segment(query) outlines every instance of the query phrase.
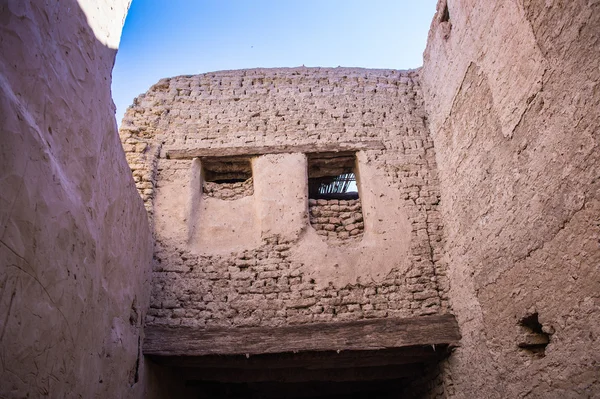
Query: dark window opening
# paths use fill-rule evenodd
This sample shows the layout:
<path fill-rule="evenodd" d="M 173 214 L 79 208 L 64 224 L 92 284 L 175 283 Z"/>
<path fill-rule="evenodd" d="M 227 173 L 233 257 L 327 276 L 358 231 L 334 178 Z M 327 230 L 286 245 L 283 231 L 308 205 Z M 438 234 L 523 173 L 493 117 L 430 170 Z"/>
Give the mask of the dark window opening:
<path fill-rule="evenodd" d="M 308 190 L 310 199 L 328 199 L 349 200 L 358 199 L 359 195 L 355 172 L 355 156 L 351 153 L 323 153 L 308 156 Z"/>
<path fill-rule="evenodd" d="M 222 158 L 206 158 L 202 159 L 203 181 L 203 192 L 206 196 L 224 200 L 234 200 L 253 195 L 253 187 L 252 170 L 250 158 L 246 157 L 224 157 Z"/>
<path fill-rule="evenodd" d="M 212 182 L 220 184 L 227 183 L 240 183 L 244 182 L 249 178 L 231 178 L 229 179 L 217 179 L 212 181 Z"/>
<path fill-rule="evenodd" d="M 252 170 L 250 160 L 249 158 L 237 158 L 231 157 L 229 158 L 206 158 L 202 159 L 202 162 L 204 181 L 218 183 L 235 183 L 244 182 L 252 177 Z"/>

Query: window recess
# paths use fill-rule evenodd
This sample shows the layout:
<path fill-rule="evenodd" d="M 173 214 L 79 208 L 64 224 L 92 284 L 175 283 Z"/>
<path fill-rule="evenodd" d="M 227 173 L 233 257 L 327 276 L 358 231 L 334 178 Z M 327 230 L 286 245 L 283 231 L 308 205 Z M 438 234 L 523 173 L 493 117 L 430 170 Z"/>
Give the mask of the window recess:
<path fill-rule="evenodd" d="M 356 174 L 356 154 L 347 152 L 337 153 L 321 153 L 308 155 L 308 188 L 310 223 L 318 234 L 332 240 L 346 240 L 360 238 L 364 231 L 364 224 Z"/>
<path fill-rule="evenodd" d="M 218 158 L 205 158 L 201 159 L 203 175 L 203 194 L 208 197 L 211 197 L 223 200 L 236 200 L 244 197 L 253 195 L 253 183 L 252 170 L 250 158 L 246 157 L 220 157 Z"/>

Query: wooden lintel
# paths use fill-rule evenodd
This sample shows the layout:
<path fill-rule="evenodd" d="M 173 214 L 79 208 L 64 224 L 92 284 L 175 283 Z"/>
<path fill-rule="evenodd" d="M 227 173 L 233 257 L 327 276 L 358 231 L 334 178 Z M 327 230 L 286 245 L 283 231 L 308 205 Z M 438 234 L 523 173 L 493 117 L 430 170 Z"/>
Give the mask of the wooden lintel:
<path fill-rule="evenodd" d="M 195 327 L 150 325 L 145 327 L 145 337 L 143 345 L 144 355 L 169 356 L 243 355 L 320 351 L 345 351 L 374 350 L 425 345 L 450 345 L 457 344 L 460 338 L 458 326 L 453 314 L 421 317 L 373 319 L 334 323 L 314 323 L 310 324 L 278 327 L 220 328 L 200 329 Z"/>
<path fill-rule="evenodd" d="M 191 159 L 199 157 L 222 157 L 245 156 L 255 156 L 269 154 L 294 153 L 307 153 L 305 154 L 318 153 L 353 152 L 361 150 L 381 150 L 386 148 L 381 141 L 368 140 L 370 141 L 352 142 L 344 142 L 321 144 L 281 145 L 261 146 L 254 146 L 250 145 L 241 147 L 213 148 L 193 148 L 187 149 L 169 148 L 165 149 L 165 157 L 169 159 Z"/>
<path fill-rule="evenodd" d="M 290 368 L 299 367 L 309 369 L 320 369 L 385 366 L 434 362 L 445 357 L 450 353 L 447 345 L 422 346 L 364 351 L 328 351 L 266 354 L 249 356 L 241 355 L 169 356 L 148 356 L 149 359 L 158 364 L 169 367 L 231 369 L 261 369 Z"/>

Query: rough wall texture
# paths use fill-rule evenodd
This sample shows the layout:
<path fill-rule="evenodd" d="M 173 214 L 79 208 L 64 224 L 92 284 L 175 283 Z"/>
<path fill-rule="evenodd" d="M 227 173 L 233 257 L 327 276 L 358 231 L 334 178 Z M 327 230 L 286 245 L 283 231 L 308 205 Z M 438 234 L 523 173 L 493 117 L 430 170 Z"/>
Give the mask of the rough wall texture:
<path fill-rule="evenodd" d="M 138 187 L 153 218 L 156 242 L 152 300 L 147 323 L 205 326 L 273 325 L 359 319 L 369 317 L 408 316 L 447 313 L 446 269 L 441 259 L 442 227 L 437 208 L 439 202 L 433 150 L 423 109 L 418 71 L 295 68 L 287 69 L 232 71 L 164 79 L 135 101 L 125 115 L 120 132 Z M 349 217 L 339 221 L 345 232 L 357 239 L 335 244 L 319 235 L 331 227 L 314 214 L 311 228 L 307 192 L 307 158 L 302 151 L 294 152 L 294 147 L 368 142 L 377 139 L 386 144 L 383 149 L 357 151 L 360 203 L 347 204 Z M 169 150 L 245 148 L 250 155 L 259 146 L 290 145 L 288 153 L 252 157 L 254 194 L 229 202 L 199 194 L 202 160 L 168 159 Z M 339 213 L 340 201 L 334 207 L 317 211 Z M 356 212 L 361 206 L 364 219 Z"/>
<path fill-rule="evenodd" d="M 321 199 L 319 200 L 309 199 L 309 210 L 311 226 L 316 230 L 318 234 L 330 239 L 339 240 L 345 240 L 351 238 L 361 238 L 364 231 L 364 224 L 360 199 L 350 200 L 329 200 Z"/>
<path fill-rule="evenodd" d="M 423 91 L 436 149 L 447 238 L 445 258 L 449 265 L 451 304 L 462 328 L 462 346 L 450 359 L 446 372 L 447 392 L 458 397 L 516 398 L 521 397 L 600 397 L 600 340 L 600 296 L 598 292 L 600 281 L 600 157 L 598 129 L 600 125 L 600 70 L 597 63 L 600 50 L 600 1 L 541 1 L 534 0 L 494 2 L 471 0 L 448 0 L 448 13 L 442 12 L 446 2 L 441 1 L 431 30 L 422 73 Z M 533 348 L 527 342 L 548 335 L 549 345 Z M 529 321 L 537 315 L 540 326 L 520 326 L 520 320 L 529 315 Z"/>
<path fill-rule="evenodd" d="M 2 1 L 0 10 L 0 265 L 0 398 L 40 397 L 142 397 L 142 370 L 139 345 L 142 320 L 148 301 L 148 284 L 151 244 L 146 214 L 137 193 L 117 135 L 110 92 L 110 76 L 116 50 L 105 45 L 117 43 L 128 1 L 105 3 L 84 0 L 82 9 L 76 1 L 19 1 Z"/>

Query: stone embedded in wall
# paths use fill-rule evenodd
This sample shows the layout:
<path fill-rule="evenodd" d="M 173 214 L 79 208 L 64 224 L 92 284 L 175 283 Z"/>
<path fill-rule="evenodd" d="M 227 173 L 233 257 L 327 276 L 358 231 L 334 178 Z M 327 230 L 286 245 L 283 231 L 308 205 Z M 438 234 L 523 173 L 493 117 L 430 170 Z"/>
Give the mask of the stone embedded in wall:
<path fill-rule="evenodd" d="M 349 200 L 323 199 L 309 199 L 309 209 L 311 226 L 316 230 L 319 235 L 335 240 L 345 240 L 351 238 L 359 238 L 363 235 L 364 229 L 362 210 L 360 199 Z"/>

